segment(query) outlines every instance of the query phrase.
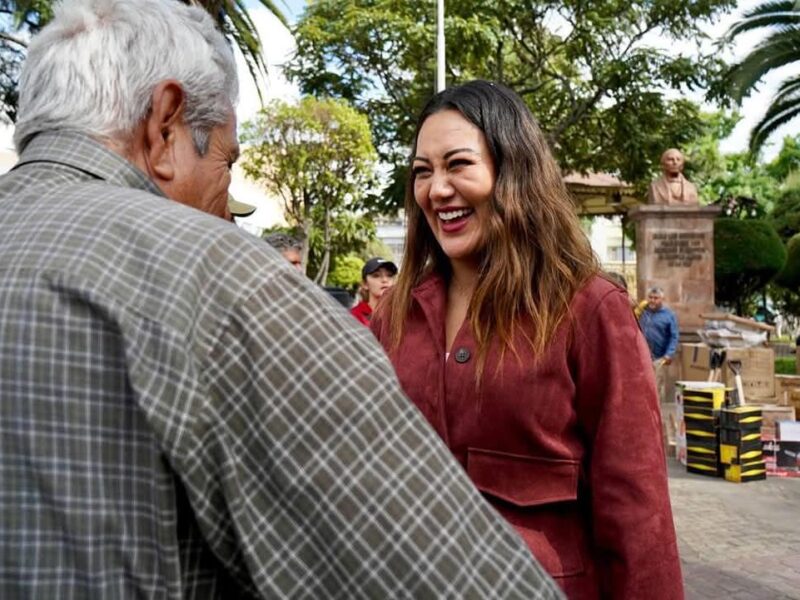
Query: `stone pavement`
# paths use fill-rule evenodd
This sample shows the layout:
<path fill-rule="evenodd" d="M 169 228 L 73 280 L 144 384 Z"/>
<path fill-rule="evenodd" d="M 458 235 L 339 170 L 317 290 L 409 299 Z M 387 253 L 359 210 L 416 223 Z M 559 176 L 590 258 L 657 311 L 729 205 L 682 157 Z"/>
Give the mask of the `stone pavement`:
<path fill-rule="evenodd" d="M 769 478 L 765 481 L 736 484 L 720 479 L 685 473 L 685 468 L 674 459 L 668 459 L 670 494 L 682 561 L 687 600 L 773 600 L 800 599 L 800 479 Z"/>

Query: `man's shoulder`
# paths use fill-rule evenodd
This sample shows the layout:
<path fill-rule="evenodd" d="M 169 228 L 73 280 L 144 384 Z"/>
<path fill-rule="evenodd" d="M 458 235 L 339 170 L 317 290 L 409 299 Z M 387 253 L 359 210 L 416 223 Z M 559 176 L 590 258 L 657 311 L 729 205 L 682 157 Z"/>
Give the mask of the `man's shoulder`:
<path fill-rule="evenodd" d="M 676 317 L 676 313 L 670 307 L 666 306 L 662 306 L 662 310 L 666 316 L 668 316 L 671 318 L 675 319 Z"/>
<path fill-rule="evenodd" d="M 282 259 L 261 240 L 228 222 L 145 190 L 115 185 L 99 180 L 84 180 L 33 189 L 10 195 L 0 192 L 0 198 L 11 209 L 0 215 L 0 228 L 5 233 L 2 246 L 3 262 L 10 268 L 23 268 L 30 272 L 46 272 L 85 287 L 97 288 L 110 300 L 147 315 L 158 315 L 183 322 L 198 311 L 205 312 L 201 304 L 225 309 L 244 299 L 264 280 L 266 273 L 281 268 Z"/>

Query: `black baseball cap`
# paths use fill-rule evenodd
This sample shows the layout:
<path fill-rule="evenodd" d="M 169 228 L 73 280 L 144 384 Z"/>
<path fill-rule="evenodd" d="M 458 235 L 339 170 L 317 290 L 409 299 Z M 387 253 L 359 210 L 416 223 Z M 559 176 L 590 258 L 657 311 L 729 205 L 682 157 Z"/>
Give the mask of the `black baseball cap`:
<path fill-rule="evenodd" d="M 367 261 L 362 269 L 362 279 L 366 279 L 367 276 L 373 273 L 380 268 L 386 268 L 394 274 L 397 274 L 398 268 L 393 262 L 379 257 L 374 257 Z"/>

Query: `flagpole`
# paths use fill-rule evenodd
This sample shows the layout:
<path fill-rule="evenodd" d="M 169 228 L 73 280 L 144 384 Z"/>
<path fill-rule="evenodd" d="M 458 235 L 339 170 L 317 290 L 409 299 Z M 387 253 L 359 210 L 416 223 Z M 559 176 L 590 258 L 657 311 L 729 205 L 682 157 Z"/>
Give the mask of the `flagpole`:
<path fill-rule="evenodd" d="M 444 0 L 437 0 L 437 64 L 436 91 L 439 92 L 445 90 L 445 46 L 444 23 Z"/>

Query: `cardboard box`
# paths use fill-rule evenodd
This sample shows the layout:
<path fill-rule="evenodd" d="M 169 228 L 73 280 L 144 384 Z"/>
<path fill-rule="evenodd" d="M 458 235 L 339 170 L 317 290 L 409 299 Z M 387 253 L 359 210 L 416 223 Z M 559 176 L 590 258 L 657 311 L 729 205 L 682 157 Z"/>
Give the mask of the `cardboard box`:
<path fill-rule="evenodd" d="M 778 449 L 776 455 L 776 466 L 779 468 L 800 469 L 800 441 L 786 441 L 780 440 L 778 443 Z"/>
<path fill-rule="evenodd" d="M 786 401 L 782 404 L 789 406 L 794 406 L 796 413 L 800 413 L 800 389 L 797 390 L 790 390 L 785 396 Z"/>
<path fill-rule="evenodd" d="M 758 398 L 769 399 L 771 403 L 775 403 L 775 389 L 774 352 L 772 348 L 764 347 L 753 347 L 749 348 L 725 348 L 726 360 L 738 360 L 742 362 L 742 381 L 746 402 L 758 402 Z M 681 378 L 685 381 L 707 381 L 709 374 L 709 368 L 711 348 L 703 344 L 681 344 Z M 735 376 L 727 364 L 723 364 L 720 371 L 721 381 L 726 387 L 735 387 Z"/>
<path fill-rule="evenodd" d="M 726 362 L 732 360 L 740 360 L 742 364 L 742 381 L 746 402 L 754 401 L 758 398 L 775 398 L 775 391 L 774 352 L 772 348 L 760 347 L 750 348 L 730 348 L 726 350 Z M 728 387 L 733 387 L 735 383 L 735 376 L 726 363 L 723 367 L 723 382 Z"/>
<path fill-rule="evenodd" d="M 775 387 L 777 400 L 774 404 L 783 405 L 790 405 L 792 394 L 796 394 L 800 401 L 800 375 L 791 375 L 775 374 Z"/>
<path fill-rule="evenodd" d="M 765 480 L 767 475 L 766 466 L 763 461 L 755 461 L 746 465 L 729 465 L 724 467 L 724 476 L 727 481 L 738 483 L 742 483 L 752 481 Z"/>
<path fill-rule="evenodd" d="M 761 405 L 762 413 L 762 430 L 775 430 L 776 424 L 780 421 L 794 421 L 796 417 L 794 407 L 770 405 Z"/>
<path fill-rule="evenodd" d="M 800 442 L 800 421 L 787 420 L 777 422 L 777 436 L 780 441 L 795 441 Z"/>
<path fill-rule="evenodd" d="M 675 397 L 674 422 L 676 429 L 674 433 L 675 445 L 675 456 L 683 465 L 687 465 L 687 433 L 685 419 L 685 408 L 684 404 L 685 398 L 702 398 L 709 401 L 712 407 L 720 408 L 724 401 L 724 385 L 720 383 L 701 381 L 697 382 L 691 381 L 677 381 L 675 386 L 676 390 Z M 703 411 L 708 409 L 692 407 L 696 410 Z"/>
<path fill-rule="evenodd" d="M 685 343 L 680 345 L 681 361 L 681 380 L 688 382 L 701 381 L 707 381 L 709 374 L 709 364 L 710 348 L 704 344 L 689 344 Z"/>

